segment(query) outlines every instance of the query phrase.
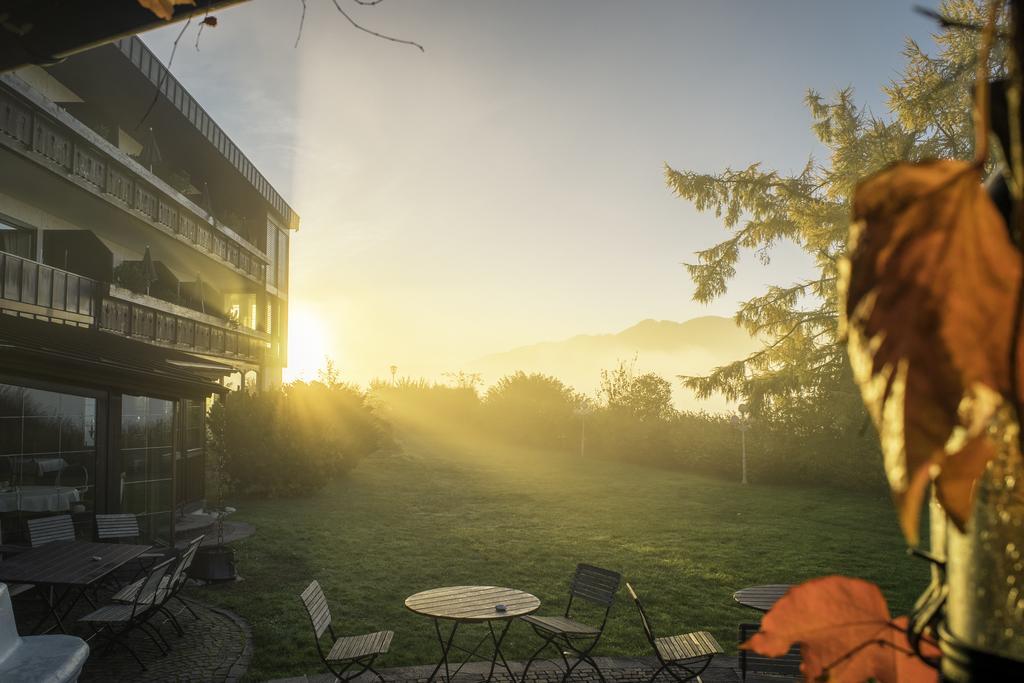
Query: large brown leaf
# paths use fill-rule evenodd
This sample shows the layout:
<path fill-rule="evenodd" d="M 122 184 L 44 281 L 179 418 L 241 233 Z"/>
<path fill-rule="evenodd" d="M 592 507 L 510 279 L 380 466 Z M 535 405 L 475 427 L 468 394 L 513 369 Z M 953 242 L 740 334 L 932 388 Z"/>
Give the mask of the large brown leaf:
<path fill-rule="evenodd" d="M 957 161 L 931 161 L 916 164 L 898 163 L 862 182 L 854 195 L 854 220 L 848 259 L 841 271 L 845 302 L 843 322 L 854 374 L 880 434 L 888 480 L 897 503 L 902 528 L 909 541 L 917 542 L 920 507 L 929 482 L 951 457 L 945 450 L 956 432 L 961 442 L 980 433 L 996 401 L 979 399 L 1010 394 L 1010 349 L 1021 274 L 1021 255 L 1010 241 L 1004 221 L 980 183 L 978 165 Z M 974 480 L 958 475 L 940 480 L 948 489 L 943 499 L 963 501 Z M 957 524 L 964 525 L 967 505 L 949 511 Z M 969 451 L 973 465 L 958 472 L 977 472 L 978 444 Z"/>
<path fill-rule="evenodd" d="M 168 21 L 173 18 L 174 6 L 179 5 L 195 5 L 195 0 L 138 0 L 138 3 L 143 7 L 150 10 L 159 18 Z"/>
<path fill-rule="evenodd" d="M 811 580 L 789 590 L 763 618 L 759 631 L 739 647 L 774 657 L 783 655 L 795 644 L 801 644 L 801 670 L 807 681 L 820 681 L 860 683 L 872 678 L 882 683 L 930 683 L 937 680 L 937 672 L 911 653 L 906 633 L 907 618 L 891 619 L 887 603 L 876 584 L 859 579 L 840 576 L 830 576 Z M 933 644 L 925 642 L 921 651 L 925 656 L 934 657 L 939 654 Z"/>

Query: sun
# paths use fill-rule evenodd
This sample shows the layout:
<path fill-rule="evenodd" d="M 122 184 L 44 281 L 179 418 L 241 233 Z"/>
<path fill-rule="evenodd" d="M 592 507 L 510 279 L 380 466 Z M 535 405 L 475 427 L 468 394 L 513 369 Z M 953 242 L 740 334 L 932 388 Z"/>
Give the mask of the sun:
<path fill-rule="evenodd" d="M 288 362 L 283 374 L 285 381 L 316 379 L 318 371 L 324 368 L 328 350 L 328 335 L 320 317 L 315 311 L 299 305 L 293 306 L 289 313 L 288 346 Z"/>

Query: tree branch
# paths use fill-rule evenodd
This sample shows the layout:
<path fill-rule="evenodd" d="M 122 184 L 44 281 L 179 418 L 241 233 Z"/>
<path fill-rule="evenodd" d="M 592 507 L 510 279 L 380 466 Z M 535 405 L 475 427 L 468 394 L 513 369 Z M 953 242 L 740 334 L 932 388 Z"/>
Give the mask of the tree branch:
<path fill-rule="evenodd" d="M 418 48 L 421 52 L 425 52 L 425 48 L 420 44 L 414 41 L 397 38 L 383 34 L 367 28 L 361 25 L 352 18 L 341 6 L 337 0 L 331 0 L 339 13 L 354 27 L 359 30 L 379 38 L 389 41 L 412 46 Z M 357 4 L 368 5 L 378 4 L 381 0 L 361 2 Z"/>

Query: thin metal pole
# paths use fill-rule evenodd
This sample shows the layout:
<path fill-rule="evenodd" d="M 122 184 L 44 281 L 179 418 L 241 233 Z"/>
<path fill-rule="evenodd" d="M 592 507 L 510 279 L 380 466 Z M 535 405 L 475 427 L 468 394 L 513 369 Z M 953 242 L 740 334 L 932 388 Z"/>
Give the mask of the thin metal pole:
<path fill-rule="evenodd" d="M 745 485 L 748 483 L 747 478 L 747 463 L 745 443 L 745 434 L 746 430 L 741 428 L 741 441 L 742 463 L 742 477 L 741 484 Z"/>
<path fill-rule="evenodd" d="M 581 459 L 585 457 L 585 423 L 586 413 L 581 413 L 581 428 L 580 449 L 580 453 Z"/>

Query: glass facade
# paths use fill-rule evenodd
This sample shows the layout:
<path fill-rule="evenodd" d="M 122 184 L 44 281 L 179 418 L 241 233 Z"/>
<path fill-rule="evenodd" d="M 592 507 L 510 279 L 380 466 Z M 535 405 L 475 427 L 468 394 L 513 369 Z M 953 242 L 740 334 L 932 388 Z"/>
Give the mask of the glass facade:
<path fill-rule="evenodd" d="M 204 496 L 205 484 L 205 400 L 183 400 L 181 406 L 183 437 L 183 450 L 176 457 L 176 503 L 185 504 L 199 500 Z"/>
<path fill-rule="evenodd" d="M 95 507 L 97 402 L 95 398 L 0 383 L 0 517 L 5 535 L 20 533 L 27 517 L 70 512 L 82 531 L 87 533 Z"/>
<path fill-rule="evenodd" d="M 173 502 L 173 483 L 175 402 L 151 397 L 124 395 L 122 399 L 120 465 L 120 500 L 119 511 L 135 513 L 138 517 L 143 538 L 170 543 Z"/>

